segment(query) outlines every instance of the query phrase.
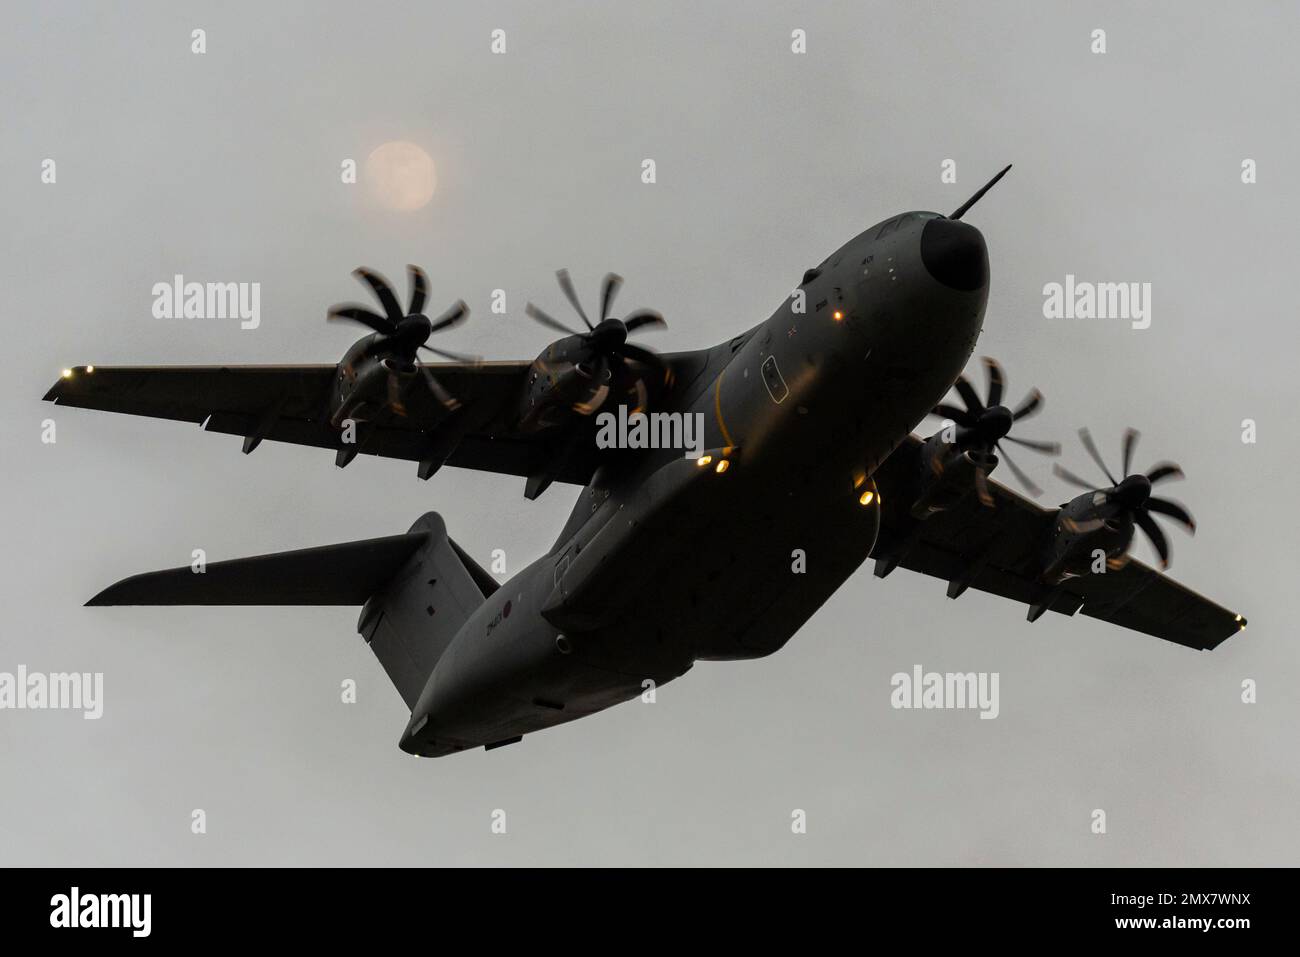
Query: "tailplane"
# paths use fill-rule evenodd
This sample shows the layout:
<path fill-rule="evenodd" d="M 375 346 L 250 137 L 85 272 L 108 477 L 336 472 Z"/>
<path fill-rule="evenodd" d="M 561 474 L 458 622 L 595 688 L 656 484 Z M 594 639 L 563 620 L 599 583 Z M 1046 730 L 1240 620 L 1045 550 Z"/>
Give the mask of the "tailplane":
<path fill-rule="evenodd" d="M 449 538 L 442 517 L 433 511 L 421 517 L 406 534 L 147 573 L 126 578 L 94 596 L 87 605 L 364 605 L 357 627 L 409 708 L 413 706 L 443 652 L 469 616 L 497 586 L 495 580 Z"/>

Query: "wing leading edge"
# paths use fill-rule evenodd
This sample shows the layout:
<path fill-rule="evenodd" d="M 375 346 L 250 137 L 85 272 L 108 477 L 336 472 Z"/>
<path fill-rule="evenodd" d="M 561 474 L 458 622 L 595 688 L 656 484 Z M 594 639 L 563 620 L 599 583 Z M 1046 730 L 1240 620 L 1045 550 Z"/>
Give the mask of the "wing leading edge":
<path fill-rule="evenodd" d="M 47 392 L 43 399 L 65 406 L 197 423 L 207 431 L 245 437 L 244 449 L 251 452 L 263 439 L 338 451 L 343 448 L 339 432 L 327 423 L 328 396 L 338 367 L 334 365 L 241 366 L 79 367 L 68 370 Z M 433 365 L 439 381 L 462 401 L 462 409 L 450 414 L 424 389 L 410 389 L 405 399 L 406 413 L 361 426 L 358 453 L 422 463 L 421 477 L 427 477 L 424 462 L 451 466 L 528 477 L 543 469 L 555 453 L 551 441 L 513 431 L 508 422 L 531 363 L 513 362 L 451 363 Z M 596 467 L 590 456 L 566 459 L 555 481 L 584 485 Z"/>

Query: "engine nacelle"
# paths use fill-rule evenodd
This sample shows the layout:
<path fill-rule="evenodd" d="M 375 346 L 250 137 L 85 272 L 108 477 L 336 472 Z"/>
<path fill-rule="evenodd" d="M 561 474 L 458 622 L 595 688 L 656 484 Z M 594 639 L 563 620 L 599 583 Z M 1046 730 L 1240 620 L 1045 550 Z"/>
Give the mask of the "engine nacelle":
<path fill-rule="evenodd" d="M 398 402 L 406 386 L 418 373 L 418 367 L 390 356 L 370 354 L 373 342 L 381 337 L 374 335 L 360 340 L 350 348 L 338 365 L 331 397 L 330 422 L 333 427 L 341 429 L 346 421 L 366 421 L 375 417 L 383 410 Z"/>
<path fill-rule="evenodd" d="M 519 412 L 519 429 L 526 432 L 538 432 L 572 421 L 577 417 L 593 415 L 603 404 L 610 391 L 612 375 L 608 363 L 588 364 L 588 351 L 576 336 L 572 343 L 567 339 L 555 343 L 535 359 L 528 374 Z"/>
<path fill-rule="evenodd" d="M 1050 584 L 1057 584 L 1069 578 L 1119 569 L 1128 562 L 1128 549 L 1135 531 L 1132 516 L 1109 504 L 1104 493 L 1098 492 L 1082 494 L 1061 507 L 1044 560 L 1043 581 Z"/>
<path fill-rule="evenodd" d="M 962 451 L 936 434 L 925 441 L 921 447 L 916 485 L 918 493 L 911 507 L 913 517 L 923 519 L 952 507 L 966 496 L 975 494 L 977 470 L 991 471 L 998 463 L 997 456 L 979 451 Z"/>

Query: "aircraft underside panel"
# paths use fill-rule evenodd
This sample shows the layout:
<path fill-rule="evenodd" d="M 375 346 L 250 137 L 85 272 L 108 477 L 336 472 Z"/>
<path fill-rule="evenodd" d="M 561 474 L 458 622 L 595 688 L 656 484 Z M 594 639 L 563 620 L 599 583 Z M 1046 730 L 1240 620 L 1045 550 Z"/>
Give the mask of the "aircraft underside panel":
<path fill-rule="evenodd" d="M 877 508 L 861 505 L 845 474 L 828 483 L 817 470 L 746 476 L 744 457 L 723 476 L 685 461 L 662 470 L 644 487 L 661 502 L 653 513 L 626 519 L 627 508 L 612 517 L 570 562 L 553 602 L 543 613 L 560 628 L 604 636 L 590 644 L 593 663 L 613 670 L 655 677 L 681 675 L 695 659 L 757 658 L 778 650 L 867 557 L 875 541 L 879 521 Z"/>

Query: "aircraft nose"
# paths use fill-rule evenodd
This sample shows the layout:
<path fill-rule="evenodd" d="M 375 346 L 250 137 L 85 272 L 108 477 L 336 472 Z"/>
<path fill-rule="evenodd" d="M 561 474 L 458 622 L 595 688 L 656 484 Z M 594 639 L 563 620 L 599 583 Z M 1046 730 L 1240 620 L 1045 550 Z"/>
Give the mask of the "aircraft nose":
<path fill-rule="evenodd" d="M 980 290 L 988 283 L 989 271 L 987 248 L 982 235 L 978 229 L 964 222 L 941 217 L 926 221 L 921 238 L 921 259 L 926 270 L 935 280 L 947 287 L 965 292 Z"/>

